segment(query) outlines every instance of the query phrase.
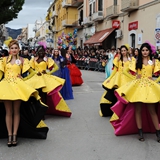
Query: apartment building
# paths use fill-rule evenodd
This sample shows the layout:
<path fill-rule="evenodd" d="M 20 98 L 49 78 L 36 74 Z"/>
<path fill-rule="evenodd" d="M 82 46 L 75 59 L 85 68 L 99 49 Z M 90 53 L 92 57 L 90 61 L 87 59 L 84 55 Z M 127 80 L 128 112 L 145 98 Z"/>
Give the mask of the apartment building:
<path fill-rule="evenodd" d="M 90 46 L 94 46 L 107 49 L 113 46 L 118 47 L 122 45 L 127 43 L 133 47 L 138 47 L 147 40 L 158 47 L 160 43 L 160 9 L 159 11 L 160 5 L 160 0 L 86 0 L 83 5 L 84 15 L 83 19 L 84 19 L 83 23 L 84 27 L 83 32 L 84 37 L 80 37 L 84 40 L 84 45 Z"/>
<path fill-rule="evenodd" d="M 63 38 L 62 37 L 63 34 L 66 35 L 70 33 L 72 34 L 74 30 L 74 28 L 77 28 L 78 18 L 78 14 L 77 5 L 79 5 L 83 3 L 83 1 L 81 0 L 54 0 L 50 7 L 49 7 L 48 11 L 49 15 L 51 13 L 52 15 L 50 19 L 49 18 L 50 29 L 52 33 L 52 37 L 54 42 L 54 48 L 56 48 L 58 47 L 57 42 L 59 37 Z M 67 45 L 68 42 L 64 39 L 63 40 L 66 45 Z"/>

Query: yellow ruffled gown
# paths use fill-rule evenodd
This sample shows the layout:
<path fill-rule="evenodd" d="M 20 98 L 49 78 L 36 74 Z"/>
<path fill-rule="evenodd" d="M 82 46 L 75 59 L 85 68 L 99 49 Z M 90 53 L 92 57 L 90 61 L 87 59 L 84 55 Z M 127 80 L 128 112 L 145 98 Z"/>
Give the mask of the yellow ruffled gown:
<path fill-rule="evenodd" d="M 30 64 L 33 69 L 38 73 L 39 71 L 41 74 L 39 77 L 37 74 L 35 75 L 31 78 L 25 81 L 28 83 L 28 84 L 36 89 L 42 89 L 42 92 L 47 93 L 47 95 L 46 102 L 49 107 L 48 111 L 47 109 L 47 114 L 52 114 L 57 115 L 70 117 L 71 115 L 71 111 L 61 95 L 59 91 L 60 91 L 63 86 L 65 82 L 65 80 L 56 76 L 52 75 L 49 74 L 51 74 L 55 71 L 58 70 L 58 66 L 56 64 L 53 59 L 49 58 L 45 58 L 45 60 L 39 63 L 37 63 L 36 59 L 32 58 L 30 61 Z M 41 72 L 46 71 L 47 74 L 44 74 Z M 48 71 L 49 68 L 52 71 Z"/>
<path fill-rule="evenodd" d="M 100 116 L 104 117 L 108 116 L 112 116 L 113 112 L 110 110 L 110 106 L 111 107 L 116 103 L 117 99 L 114 94 L 114 90 L 122 86 L 128 82 L 132 79 L 123 74 L 123 71 L 128 67 L 131 62 L 130 58 L 128 61 L 124 62 L 123 63 L 120 59 L 119 61 L 119 57 L 116 57 L 113 61 L 114 69 L 110 77 L 105 80 L 102 84 L 102 86 L 105 90 L 105 91 L 102 96 L 100 102 L 100 108 L 99 112 Z M 135 60 L 133 57 L 132 60 Z"/>
<path fill-rule="evenodd" d="M 50 68 L 55 67 L 54 70 L 56 71 L 58 68 L 54 61 L 50 58 L 47 58 L 46 61 L 43 61 L 39 63 L 38 64 L 35 58 L 32 58 L 30 61 L 30 65 L 38 74 L 38 72 L 42 74 L 39 77 L 36 73 L 31 79 L 26 80 L 26 84 L 27 83 L 31 86 L 36 89 L 38 89 L 42 88 L 42 92 L 44 92 L 48 94 L 52 94 L 52 92 L 56 90 L 56 91 L 60 91 L 63 86 L 65 82 L 65 80 L 61 78 L 52 75 L 51 76 L 49 71 L 47 74 L 44 74 L 41 72 L 49 70 Z"/>
<path fill-rule="evenodd" d="M 44 104 L 40 101 L 40 97 L 37 90 L 36 90 L 25 82 L 23 79 L 18 76 L 30 70 L 29 60 L 27 59 L 22 58 L 18 57 L 14 64 L 10 63 L 12 57 L 10 54 L 8 57 L 4 57 L 0 59 L 0 79 L 3 78 L 0 82 L 0 86 L 1 90 L 0 95 L 0 112 L 1 117 L 0 120 L 0 124 L 6 123 L 5 122 L 5 112 L 4 107 L 3 100 L 11 100 L 13 101 L 18 100 L 22 100 L 21 107 L 21 113 L 20 125 L 18 135 L 20 132 L 20 136 L 24 137 L 35 138 L 40 138 L 45 139 L 47 136 L 48 128 L 45 123 L 41 120 L 43 117 L 43 112 L 45 115 L 46 109 L 47 111 L 48 106 Z M 5 137 L 6 128 L 5 127 L 1 133 L 0 132 L 0 137 Z M 34 113 L 30 110 L 33 110 L 31 108 L 36 104 L 37 104 L 36 109 L 34 107 Z M 31 105 L 31 104 L 34 100 L 34 104 Z M 28 107 L 23 107 L 26 105 Z M 39 134 L 40 129 L 41 133 Z M 21 132 L 23 129 L 23 133 Z M 5 125 L 0 125 L 3 126 Z"/>
<path fill-rule="evenodd" d="M 132 62 L 126 74 L 126 75 L 130 76 L 128 72 L 128 71 L 132 71 L 133 72 L 141 75 L 141 79 L 137 79 L 135 75 L 134 78 L 131 82 L 127 83 L 121 87 L 115 90 L 115 94 L 118 99 L 118 102 L 111 108 L 114 113 L 110 120 L 111 123 L 115 130 L 115 134 L 117 135 L 121 135 L 137 133 L 138 131 L 135 118 L 135 108 L 134 103 L 138 102 L 142 102 L 142 117 L 143 131 L 146 132 L 155 132 L 155 128 L 152 121 L 146 105 L 148 103 L 156 104 L 155 105 L 159 120 L 160 118 L 160 106 L 158 102 L 160 102 L 160 85 L 157 83 L 160 78 L 159 78 L 155 80 L 151 79 L 153 74 L 159 72 L 160 70 L 160 64 L 158 60 L 157 61 L 156 59 L 154 64 L 150 59 L 147 65 L 143 65 L 141 71 L 140 69 L 136 70 L 136 64 L 133 60 Z"/>

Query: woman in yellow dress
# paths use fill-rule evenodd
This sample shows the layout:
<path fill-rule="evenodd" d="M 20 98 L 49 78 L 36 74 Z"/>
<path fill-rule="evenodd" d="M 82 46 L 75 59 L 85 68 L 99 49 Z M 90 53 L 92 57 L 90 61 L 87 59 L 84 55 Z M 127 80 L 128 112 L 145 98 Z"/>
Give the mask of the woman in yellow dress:
<path fill-rule="evenodd" d="M 37 91 L 36 90 L 25 83 L 24 80 L 29 78 L 34 75 L 34 73 L 32 69 L 31 69 L 29 65 L 29 61 L 26 59 L 20 58 L 18 54 L 20 49 L 19 46 L 18 42 L 15 40 L 11 40 L 8 46 L 10 55 L 6 57 L 1 58 L 0 61 L 0 89 L 1 87 L 0 97 L 1 105 L 0 109 L 1 115 L 1 123 L 6 122 L 7 131 L 8 137 L 8 144 L 7 142 L 8 147 L 15 146 L 17 145 L 17 135 L 19 130 L 22 134 L 26 131 L 26 133 L 32 134 L 31 133 L 37 134 L 33 132 L 34 128 L 36 131 L 36 127 L 41 120 L 43 116 L 43 113 L 39 113 L 42 115 L 36 115 L 36 110 L 34 115 L 31 114 L 32 117 L 29 117 L 29 121 L 24 115 L 20 115 L 20 107 L 22 110 L 24 114 L 27 108 L 23 107 L 24 104 L 24 100 L 26 103 L 31 97 L 35 97 L 36 100 L 39 100 L 40 98 Z M 26 78 L 22 78 L 21 74 L 22 74 L 28 71 L 30 73 Z M 1 134 L 0 132 L 1 137 L 5 136 L 5 131 L 6 129 L 2 127 Z M 43 110 L 47 111 L 47 107 L 42 104 L 41 105 L 46 109 Z M 5 112 L 3 109 L 3 103 L 5 107 Z M 25 122 L 27 126 L 22 126 Z M 27 131 L 28 129 L 29 126 L 31 131 Z M 25 135 L 21 134 L 21 136 L 28 137 Z M 31 113 L 28 108 L 28 113 Z M 20 116 L 22 117 L 21 122 L 20 120 Z M 46 133 L 48 132 L 48 128 L 47 127 Z M 34 117 L 35 115 L 36 119 Z"/>
<path fill-rule="evenodd" d="M 152 53 L 153 53 L 151 45 L 147 43 L 145 43 L 141 46 L 137 61 L 132 62 L 130 66 L 124 73 L 129 77 L 133 78 L 133 80 L 119 88 L 115 92 L 115 93 L 119 101 L 110 109 L 116 114 L 110 119 L 111 123 L 115 129 L 115 135 L 133 134 L 138 132 L 140 141 L 144 141 L 143 132 L 156 132 L 157 140 L 160 144 L 160 129 L 159 125 L 160 115 L 160 105 L 159 107 L 160 97 L 159 95 L 160 91 L 160 85 L 155 82 L 152 78 L 152 75 L 160 70 L 159 64 L 158 60 L 152 60 Z M 128 73 L 130 70 L 137 74 L 134 76 Z M 159 79 L 155 80 L 158 81 Z"/>
<path fill-rule="evenodd" d="M 131 80 L 131 79 L 123 74 L 123 70 L 125 70 L 128 66 L 131 60 L 129 56 L 129 55 L 128 51 L 129 47 L 128 45 L 122 45 L 120 49 L 120 56 L 116 56 L 113 61 L 114 68 L 113 69 L 112 73 L 109 78 L 104 81 L 102 85 L 102 86 L 105 90 L 105 91 L 102 96 L 100 102 L 100 108 L 99 115 L 103 117 L 112 116 L 113 112 L 109 109 L 117 102 L 117 99 L 115 95 L 114 94 L 115 89 L 119 88 L 120 87 Z"/>
<path fill-rule="evenodd" d="M 30 59 L 30 66 L 35 70 L 37 74 L 36 74 L 31 78 L 27 80 L 26 81 L 27 84 L 38 90 L 42 98 L 42 101 L 49 106 L 48 111 L 47 109 L 47 114 L 52 114 L 57 115 L 70 117 L 71 115 L 71 111 L 64 100 L 59 91 L 60 91 L 63 86 L 65 82 L 65 80 L 56 76 L 55 76 L 51 74 L 58 70 L 58 66 L 57 65 L 52 58 L 46 57 L 45 54 L 45 47 L 41 45 L 37 48 L 37 53 L 38 57 Z"/>

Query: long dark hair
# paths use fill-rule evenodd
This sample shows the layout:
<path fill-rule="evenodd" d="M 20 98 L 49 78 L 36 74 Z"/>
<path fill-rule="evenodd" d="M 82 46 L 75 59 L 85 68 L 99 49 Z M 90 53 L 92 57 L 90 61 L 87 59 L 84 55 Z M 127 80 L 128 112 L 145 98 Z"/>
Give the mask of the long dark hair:
<path fill-rule="evenodd" d="M 123 65 L 123 56 L 121 50 L 123 48 L 125 48 L 128 52 L 128 48 L 124 45 L 123 44 L 120 48 L 120 59 L 122 62 L 122 67 Z"/>
<path fill-rule="evenodd" d="M 152 60 L 152 53 L 151 46 L 147 43 L 143 43 L 140 48 L 140 49 L 137 61 L 136 66 L 136 70 L 139 69 L 141 70 L 142 69 L 143 61 L 142 53 L 142 49 L 145 47 L 148 49 L 150 53 L 149 54 L 150 60 Z"/>

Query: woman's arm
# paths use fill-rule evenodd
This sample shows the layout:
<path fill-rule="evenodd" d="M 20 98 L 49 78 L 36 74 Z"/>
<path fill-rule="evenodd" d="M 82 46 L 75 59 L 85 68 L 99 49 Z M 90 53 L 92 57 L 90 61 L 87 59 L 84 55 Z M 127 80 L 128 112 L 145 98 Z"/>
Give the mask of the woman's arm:
<path fill-rule="evenodd" d="M 52 70 L 46 73 L 50 75 L 55 72 L 60 68 L 58 66 L 55 62 L 52 69 Z"/>
<path fill-rule="evenodd" d="M 130 70 L 131 69 L 127 68 L 123 71 L 123 74 L 130 78 L 134 80 L 135 78 L 136 80 L 136 76 L 135 76 L 130 73 L 129 74 Z"/>
<path fill-rule="evenodd" d="M 23 79 L 24 81 L 29 79 L 35 75 L 37 73 L 31 68 L 28 70 L 29 74 L 25 77 Z"/>

